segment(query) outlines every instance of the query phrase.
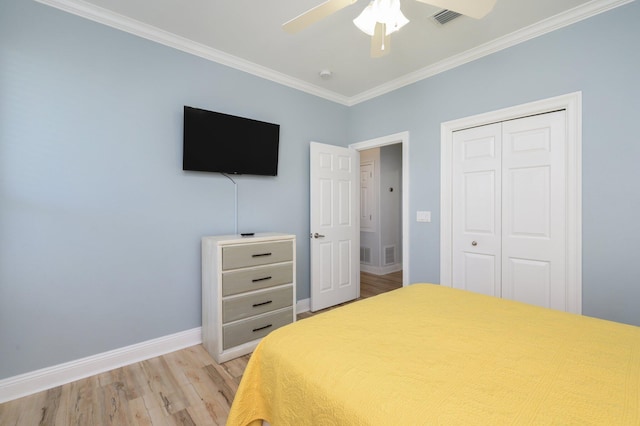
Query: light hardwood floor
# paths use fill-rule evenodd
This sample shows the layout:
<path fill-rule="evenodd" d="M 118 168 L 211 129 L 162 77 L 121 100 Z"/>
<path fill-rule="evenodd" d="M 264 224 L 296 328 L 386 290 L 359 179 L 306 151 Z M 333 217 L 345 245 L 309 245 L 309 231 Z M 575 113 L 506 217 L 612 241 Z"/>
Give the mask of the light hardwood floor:
<path fill-rule="evenodd" d="M 217 365 L 200 344 L 189 348 L 133 364 L 6 403 L 0 405 L 0 425 L 61 425 L 224 425 L 234 396 L 250 355 L 245 356 Z M 361 298 L 366 298 L 402 287 L 402 272 L 379 276 L 362 272 L 361 277 Z M 298 314 L 298 319 L 302 319 L 321 312 Z"/>

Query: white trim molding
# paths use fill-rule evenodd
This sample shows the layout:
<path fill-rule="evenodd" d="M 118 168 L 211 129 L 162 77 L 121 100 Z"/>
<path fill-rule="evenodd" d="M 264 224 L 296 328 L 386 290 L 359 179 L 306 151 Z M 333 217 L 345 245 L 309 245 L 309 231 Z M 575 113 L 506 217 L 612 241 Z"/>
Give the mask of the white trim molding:
<path fill-rule="evenodd" d="M 452 287 L 452 148 L 453 132 L 487 124 L 505 121 L 558 110 L 565 110 L 567 119 L 567 187 L 567 223 L 567 250 L 566 255 L 567 277 L 566 311 L 581 314 L 582 310 L 582 156 L 582 92 L 576 92 L 568 94 L 447 122 L 441 124 L 441 213 L 440 284 Z"/>
<path fill-rule="evenodd" d="M 131 364 L 202 343 L 201 326 L 193 329 L 154 339 L 69 362 L 0 380 L 0 403 L 15 399 L 45 390 Z"/>
<path fill-rule="evenodd" d="M 309 298 L 301 300 L 298 300 L 296 304 L 296 312 L 297 314 L 307 312 L 311 311 L 310 310 L 310 300 Z"/>
<path fill-rule="evenodd" d="M 396 272 L 404 270 L 401 263 L 396 263 L 396 264 L 379 267 L 364 264 L 360 264 L 360 268 L 362 272 L 365 272 L 380 276 Z"/>
<path fill-rule="evenodd" d="M 35 1 L 114 28 L 245 72 L 346 106 L 352 106 L 483 57 L 583 20 L 634 1 L 635 0 L 593 0 L 561 13 L 431 65 L 415 71 L 351 97 L 346 96 L 224 52 L 117 13 L 83 0 L 35 0 Z"/>

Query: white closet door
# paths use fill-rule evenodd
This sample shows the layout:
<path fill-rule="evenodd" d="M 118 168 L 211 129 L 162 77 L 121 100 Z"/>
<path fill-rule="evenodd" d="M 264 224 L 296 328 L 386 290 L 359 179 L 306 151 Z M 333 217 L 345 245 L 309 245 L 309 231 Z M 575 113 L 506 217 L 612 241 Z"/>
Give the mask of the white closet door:
<path fill-rule="evenodd" d="M 452 193 L 452 281 L 453 287 L 557 309 L 566 310 L 566 194 L 566 126 L 565 110 L 458 131 L 453 136 Z"/>
<path fill-rule="evenodd" d="M 452 259 L 453 263 L 452 282 L 453 287 L 499 297 L 501 292 L 501 126 L 499 123 L 455 132 L 453 139 L 453 235 L 452 242 L 453 248 Z"/>
<path fill-rule="evenodd" d="M 559 111 L 520 119 L 503 123 L 502 190 L 503 194 L 502 261 L 502 297 L 565 311 L 566 304 L 565 277 L 566 221 L 565 130 L 565 111 Z"/>

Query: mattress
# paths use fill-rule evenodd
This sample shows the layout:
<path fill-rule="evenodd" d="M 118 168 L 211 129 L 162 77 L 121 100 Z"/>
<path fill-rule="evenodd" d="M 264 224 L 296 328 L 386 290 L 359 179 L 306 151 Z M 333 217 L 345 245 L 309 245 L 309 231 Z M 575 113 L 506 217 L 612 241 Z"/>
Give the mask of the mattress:
<path fill-rule="evenodd" d="M 640 425 L 640 328 L 633 326 L 552 310 L 432 284 L 414 284 L 395 291 L 367 299 L 302 320 L 272 332 L 258 346 L 251 357 L 232 405 L 227 425 L 261 424 L 264 419 L 272 425 L 500 425 L 504 424 L 613 425 Z"/>

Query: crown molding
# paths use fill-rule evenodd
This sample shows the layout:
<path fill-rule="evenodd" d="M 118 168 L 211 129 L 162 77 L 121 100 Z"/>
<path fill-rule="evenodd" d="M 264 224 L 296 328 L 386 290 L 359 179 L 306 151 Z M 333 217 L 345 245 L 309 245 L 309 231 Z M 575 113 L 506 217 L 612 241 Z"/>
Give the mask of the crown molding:
<path fill-rule="evenodd" d="M 38 2 L 64 11 L 197 56 L 307 93 L 334 102 L 347 106 L 352 106 L 398 89 L 521 43 L 629 3 L 636 0 L 594 0 L 484 44 L 398 78 L 351 97 L 342 95 L 274 70 L 229 54 L 103 8 L 82 0 L 34 0 Z"/>
<path fill-rule="evenodd" d="M 349 101 L 348 97 L 330 91 L 280 72 L 243 59 L 186 38 L 103 8 L 82 0 L 34 0 L 38 2 L 93 21 L 179 50 L 271 81 L 341 104 L 347 105 Z"/>
<path fill-rule="evenodd" d="M 540 36 L 629 3 L 636 0 L 594 0 L 587 3 L 541 21 L 469 50 L 453 56 L 429 66 L 403 76 L 349 98 L 348 106 L 352 106 L 398 89 L 435 75 L 457 67 Z"/>

